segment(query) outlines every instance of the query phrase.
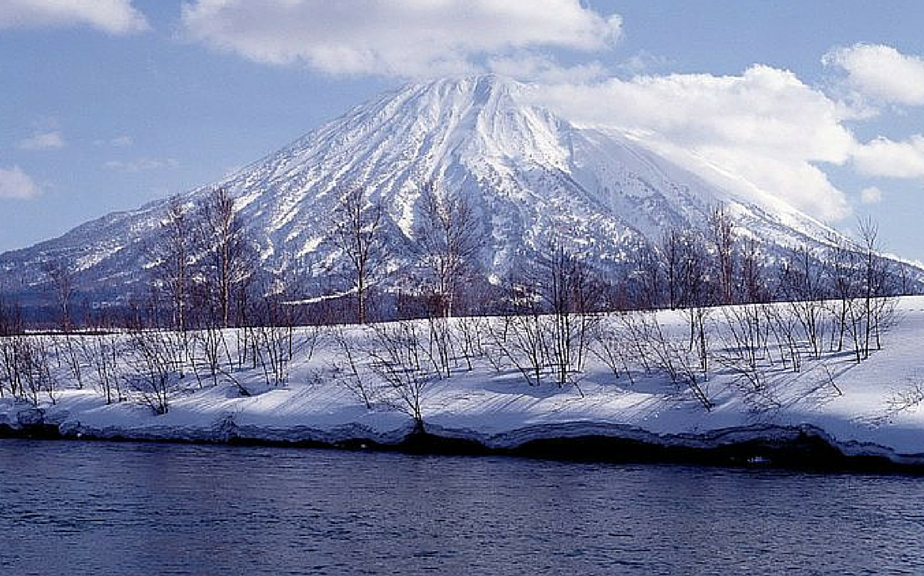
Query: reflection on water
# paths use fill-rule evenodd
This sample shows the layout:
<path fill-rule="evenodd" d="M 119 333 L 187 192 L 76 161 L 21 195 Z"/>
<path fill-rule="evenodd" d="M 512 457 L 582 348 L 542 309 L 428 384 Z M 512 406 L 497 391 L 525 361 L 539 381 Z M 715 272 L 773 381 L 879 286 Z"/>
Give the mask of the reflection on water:
<path fill-rule="evenodd" d="M 499 574 L 924 574 L 924 480 L 905 476 L 820 475 L 670 466 L 587 465 L 498 457 L 445 457 L 272 448 L 0 440 L 0 574 Z"/>

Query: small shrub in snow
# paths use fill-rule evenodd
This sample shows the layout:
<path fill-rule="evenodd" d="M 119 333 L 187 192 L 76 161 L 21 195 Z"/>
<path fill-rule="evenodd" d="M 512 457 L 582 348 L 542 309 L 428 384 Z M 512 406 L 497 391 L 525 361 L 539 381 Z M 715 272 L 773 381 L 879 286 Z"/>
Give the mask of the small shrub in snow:
<path fill-rule="evenodd" d="M 182 374 L 182 346 L 181 337 L 176 333 L 166 331 L 146 330 L 138 330 L 131 335 L 126 358 L 127 370 L 124 377 L 133 393 L 141 403 L 151 408 L 154 413 L 160 415 L 168 412 L 171 396 Z"/>
<path fill-rule="evenodd" d="M 429 361 L 425 353 L 425 347 L 422 342 L 419 323 L 414 321 L 399 321 L 399 322 L 371 325 L 368 330 L 370 345 L 367 351 L 372 372 L 378 376 L 389 393 L 391 403 L 397 409 L 412 417 L 418 430 L 422 431 L 424 427 L 421 403 L 424 392 L 439 376 L 437 369 Z"/>
<path fill-rule="evenodd" d="M 333 333 L 333 340 L 339 353 L 335 359 L 328 364 L 331 376 L 337 384 L 345 388 L 359 400 L 368 410 L 372 410 L 377 394 L 377 390 L 368 375 L 361 374 L 360 351 L 353 343 L 342 327 L 338 327 Z"/>

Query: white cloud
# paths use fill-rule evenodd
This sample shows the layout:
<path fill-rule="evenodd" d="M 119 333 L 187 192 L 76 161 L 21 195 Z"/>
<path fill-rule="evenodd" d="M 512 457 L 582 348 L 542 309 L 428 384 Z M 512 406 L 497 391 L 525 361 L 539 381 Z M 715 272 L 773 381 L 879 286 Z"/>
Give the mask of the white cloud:
<path fill-rule="evenodd" d="M 133 145 L 134 141 L 132 137 L 128 135 L 121 135 L 107 140 L 105 139 L 97 139 L 92 142 L 96 146 L 109 146 L 121 148 L 129 147 Z"/>
<path fill-rule="evenodd" d="M 638 75 L 646 73 L 650 73 L 656 70 L 665 68 L 670 63 L 665 57 L 643 50 L 631 56 L 617 66 L 619 69 L 632 75 Z"/>
<path fill-rule="evenodd" d="M 905 141 L 898 142 L 882 137 L 875 139 L 868 143 L 858 146 L 853 155 L 853 163 L 858 171 L 867 175 L 901 179 L 911 179 L 924 178 L 924 136 L 916 135 Z"/>
<path fill-rule="evenodd" d="M 675 74 L 663 76 L 638 76 L 628 80 L 612 78 L 602 82 L 582 84 L 566 83 L 546 86 L 534 92 L 534 99 L 579 124 L 615 128 L 630 133 L 707 178 L 715 180 L 717 172 L 732 173 L 745 181 L 739 192 L 753 196 L 754 186 L 816 217 L 828 220 L 846 217 L 850 212 L 847 195 L 833 185 L 817 163 L 843 164 L 849 160 L 857 143 L 842 121 L 851 117 L 851 111 L 800 80 L 791 72 L 756 64 L 738 76 L 717 76 L 706 74 Z"/>
<path fill-rule="evenodd" d="M 892 103 L 908 105 L 924 105 L 924 58 L 903 54 L 890 46 L 865 44 L 856 44 L 850 47 L 837 48 L 827 53 L 822 60 L 825 65 L 837 67 L 847 72 L 846 83 L 861 94 L 879 100 Z"/>
<path fill-rule="evenodd" d="M 104 168 L 114 171 L 134 173 L 147 171 L 178 168 L 180 164 L 176 159 L 168 158 L 164 159 L 150 158 L 140 158 L 134 160 L 126 161 L 114 160 L 108 161 L 104 164 Z"/>
<path fill-rule="evenodd" d="M 561 65 L 549 56 L 529 53 L 523 53 L 510 56 L 492 57 L 488 59 L 487 66 L 492 72 L 515 79 L 536 81 L 548 83 L 582 83 L 598 79 L 606 75 L 606 69 L 598 62 L 591 62 L 568 67 Z"/>
<path fill-rule="evenodd" d="M 126 34 L 144 31 L 150 28 L 144 15 L 132 6 L 131 0 L 4 0 L 0 5 L 0 29 L 9 28 L 29 28 L 68 27 L 88 25 L 102 31 L 112 34 Z"/>
<path fill-rule="evenodd" d="M 19 166 L 13 166 L 7 169 L 0 168 L 0 199 L 6 198 L 19 199 L 28 199 L 38 195 L 41 191 L 39 187 L 30 176 L 25 173 Z"/>
<path fill-rule="evenodd" d="M 860 191 L 860 199 L 862 204 L 876 204 L 881 203 L 883 196 L 883 191 L 876 187 L 867 187 Z"/>
<path fill-rule="evenodd" d="M 127 147 L 132 146 L 133 142 L 133 138 L 127 135 L 123 135 L 112 139 L 109 142 L 110 145 L 116 147 Z"/>
<path fill-rule="evenodd" d="M 47 132 L 39 132 L 30 137 L 20 141 L 18 147 L 24 150 L 47 150 L 60 149 L 65 147 L 65 141 L 60 131 L 49 131 Z"/>
<path fill-rule="evenodd" d="M 585 7 L 577 0 L 533 0 L 529 2 L 497 2 L 493 0 L 354 0 L 350 2 L 332 2 L 328 0 L 268 0 L 260 3 L 243 0 L 197 0 L 182 6 L 182 22 L 188 36 L 215 48 L 236 53 L 253 61 L 275 64 L 305 63 L 318 70 L 330 73 L 359 73 L 413 77 L 481 70 L 484 57 L 510 56 L 519 50 L 552 47 L 592 50 L 605 48 L 620 36 L 622 22 L 618 15 L 604 17 Z"/>

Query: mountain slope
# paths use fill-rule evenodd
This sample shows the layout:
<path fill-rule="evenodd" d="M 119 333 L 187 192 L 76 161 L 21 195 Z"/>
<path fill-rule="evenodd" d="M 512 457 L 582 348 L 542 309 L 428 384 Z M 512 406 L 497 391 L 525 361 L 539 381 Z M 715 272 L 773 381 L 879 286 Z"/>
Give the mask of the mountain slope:
<path fill-rule="evenodd" d="M 529 87 L 492 75 L 417 83 L 370 101 L 218 183 L 238 198 L 237 209 L 260 245 L 263 265 L 276 270 L 304 267 L 304 262 L 328 263 L 335 256 L 326 236 L 329 216 L 343 189 L 360 186 L 385 207 L 396 261 L 412 259 L 413 228 L 421 185 L 430 180 L 464 196 L 475 211 L 485 243 L 480 257 L 486 271 L 503 276 L 515 262 L 528 262 L 554 238 L 602 266 L 617 266 L 648 240 L 656 240 L 667 227 L 695 228 L 704 226 L 711 208 L 723 203 L 743 234 L 759 239 L 768 255 L 800 242 L 821 243 L 831 230 L 794 210 L 762 207 L 737 198 L 652 153 L 625 136 L 589 129 L 580 129 L 538 107 L 523 104 L 522 95 Z M 168 202 L 159 200 L 135 211 L 113 214 L 85 224 L 56 239 L 0 256 L 0 292 L 35 291 L 42 282 L 42 262 L 61 258 L 76 264 L 82 291 L 103 299 L 125 294 L 145 276 L 139 273 L 148 262 L 142 247 L 152 239 Z M 213 186 L 205 186 L 184 194 L 190 202 L 204 196 Z"/>

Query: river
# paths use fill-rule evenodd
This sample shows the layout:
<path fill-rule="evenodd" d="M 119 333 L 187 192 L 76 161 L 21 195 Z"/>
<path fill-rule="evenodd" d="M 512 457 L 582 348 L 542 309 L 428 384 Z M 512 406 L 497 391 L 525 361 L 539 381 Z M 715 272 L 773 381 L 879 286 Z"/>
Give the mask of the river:
<path fill-rule="evenodd" d="M 22 440 L 0 440 L 0 574 L 224 575 L 243 574 L 483 574 L 490 575 L 577 574 L 649 575 L 708 574 L 922 574 L 924 565 L 924 478 L 898 475 L 815 474 L 664 465 L 599 465 L 500 457 L 449 457 L 264 447 Z"/>

